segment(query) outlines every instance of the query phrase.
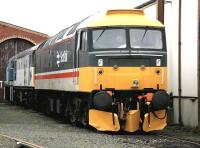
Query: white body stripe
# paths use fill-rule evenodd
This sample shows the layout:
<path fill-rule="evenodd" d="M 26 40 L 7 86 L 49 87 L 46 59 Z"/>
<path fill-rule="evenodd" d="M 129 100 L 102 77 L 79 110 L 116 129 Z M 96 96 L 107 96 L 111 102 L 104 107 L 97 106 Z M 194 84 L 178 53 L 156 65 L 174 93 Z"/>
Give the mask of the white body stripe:
<path fill-rule="evenodd" d="M 74 69 L 69 69 L 65 70 L 61 70 L 57 71 L 47 72 L 39 73 L 35 74 L 35 76 L 39 76 L 53 74 L 59 74 L 69 72 L 74 72 L 76 70 Z"/>
<path fill-rule="evenodd" d="M 79 83 L 78 85 L 77 80 L 79 78 L 75 77 L 67 77 L 65 78 L 61 78 L 45 79 L 35 79 L 35 88 L 38 89 L 47 89 L 51 90 L 68 91 L 79 91 Z M 39 73 L 34 76 L 42 76 L 54 74 L 58 74 L 74 72 L 79 69 L 68 69 L 66 70 L 62 70 L 50 72 Z"/>
<path fill-rule="evenodd" d="M 79 91 L 79 85 L 76 85 L 74 82 L 74 78 L 58 78 L 56 79 L 44 79 L 36 80 L 35 83 L 36 81 L 35 88 L 38 89 L 48 89 L 53 90 L 68 91 Z"/>

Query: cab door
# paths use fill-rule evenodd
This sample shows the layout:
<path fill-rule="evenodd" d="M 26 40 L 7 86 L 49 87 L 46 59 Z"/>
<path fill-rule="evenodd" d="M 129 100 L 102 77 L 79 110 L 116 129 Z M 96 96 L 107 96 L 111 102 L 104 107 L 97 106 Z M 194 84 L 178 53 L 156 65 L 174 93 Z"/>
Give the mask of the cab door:
<path fill-rule="evenodd" d="M 74 71 L 75 75 L 74 80 L 74 84 L 78 85 L 79 83 L 79 69 L 84 62 L 85 59 L 86 61 L 85 56 L 86 52 L 87 54 L 87 32 L 83 30 L 81 32 L 81 30 L 77 32 L 76 37 L 76 49 L 74 55 Z"/>

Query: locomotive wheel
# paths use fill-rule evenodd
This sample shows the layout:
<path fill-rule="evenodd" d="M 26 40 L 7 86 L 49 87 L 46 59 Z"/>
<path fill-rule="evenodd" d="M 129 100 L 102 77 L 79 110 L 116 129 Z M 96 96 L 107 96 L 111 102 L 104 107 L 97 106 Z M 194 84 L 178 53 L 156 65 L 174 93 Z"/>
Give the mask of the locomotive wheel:
<path fill-rule="evenodd" d="M 70 123 L 75 124 L 76 122 L 76 117 L 74 115 L 70 115 L 69 118 Z"/>
<path fill-rule="evenodd" d="M 48 115 L 50 115 L 50 103 L 49 99 L 47 99 L 45 109 L 45 113 Z"/>
<path fill-rule="evenodd" d="M 70 123 L 75 124 L 76 123 L 76 119 L 75 112 L 73 105 L 71 107 L 70 105 L 69 115 L 69 119 Z"/>

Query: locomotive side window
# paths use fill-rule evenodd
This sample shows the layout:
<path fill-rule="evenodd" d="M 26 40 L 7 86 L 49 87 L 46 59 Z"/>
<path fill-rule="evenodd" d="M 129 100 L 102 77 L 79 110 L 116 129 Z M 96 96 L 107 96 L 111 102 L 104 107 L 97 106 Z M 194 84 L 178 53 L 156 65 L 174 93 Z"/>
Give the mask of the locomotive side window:
<path fill-rule="evenodd" d="M 67 33 L 68 28 L 66 29 L 65 29 L 59 33 L 57 37 L 55 42 L 58 42 L 62 40 L 64 35 L 65 35 L 66 31 Z"/>
<path fill-rule="evenodd" d="M 93 30 L 92 32 L 93 44 L 93 48 L 96 49 L 101 49 L 118 48 L 126 48 L 127 44 L 126 46 L 126 33 L 125 29 L 99 29 L 97 30 Z"/>
<path fill-rule="evenodd" d="M 48 44 L 49 45 L 51 45 L 55 43 L 57 38 L 57 35 L 54 35 L 50 40 Z M 44 47 L 44 46 L 43 45 L 43 47 Z"/>
<path fill-rule="evenodd" d="M 16 75 L 17 73 L 16 72 L 16 67 L 17 69 L 16 65 L 17 67 L 17 63 L 18 62 L 14 61 L 13 66 L 13 80 L 16 80 Z"/>
<path fill-rule="evenodd" d="M 162 39 L 162 35 L 161 31 L 157 30 L 147 29 L 143 28 L 145 29 L 130 29 L 130 38 L 131 48 L 136 48 L 153 49 L 162 49 L 163 47 Z"/>
<path fill-rule="evenodd" d="M 36 61 L 35 57 L 36 59 L 35 54 L 34 52 L 31 56 L 30 54 L 30 65 L 33 67 L 35 67 L 36 63 Z"/>
<path fill-rule="evenodd" d="M 86 33 L 85 31 L 81 33 L 81 48 L 79 48 L 83 51 L 87 51 L 87 31 Z"/>
<path fill-rule="evenodd" d="M 63 37 L 63 39 L 66 39 L 68 36 L 68 34 L 73 27 L 74 26 L 70 26 L 69 29 L 68 27 Z"/>
<path fill-rule="evenodd" d="M 75 33 L 76 29 L 79 25 L 81 23 L 77 23 L 71 26 L 73 27 L 69 28 L 71 29 L 68 33 L 67 35 L 70 35 Z"/>

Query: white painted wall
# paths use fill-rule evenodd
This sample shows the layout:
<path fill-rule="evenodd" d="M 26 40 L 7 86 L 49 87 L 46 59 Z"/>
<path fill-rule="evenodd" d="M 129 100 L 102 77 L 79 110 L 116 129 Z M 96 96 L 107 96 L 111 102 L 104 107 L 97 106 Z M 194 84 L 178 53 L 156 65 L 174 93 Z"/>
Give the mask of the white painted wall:
<path fill-rule="evenodd" d="M 192 96 L 197 97 L 198 95 L 198 81 L 197 83 L 198 77 L 198 26 L 198 0 L 193 0 L 191 1 L 183 1 L 182 8 L 183 9 L 182 14 L 183 15 L 182 20 L 182 95 L 185 96 Z M 183 123 L 186 125 L 196 127 L 194 126 L 198 126 L 198 101 L 192 102 L 194 101 L 188 100 L 184 100 L 182 103 L 183 108 L 182 106 Z"/>
<path fill-rule="evenodd" d="M 183 57 L 182 64 L 182 84 L 183 94 L 181 95 L 188 96 L 193 96 L 197 97 L 198 96 L 197 92 L 198 90 L 197 85 L 198 87 L 197 78 L 197 67 L 198 62 L 197 58 L 198 54 L 198 46 L 197 48 L 198 42 L 197 43 L 198 35 L 198 0 L 194 0 L 190 1 L 183 1 L 182 10 L 183 8 L 182 15 L 183 15 L 182 22 L 182 59 Z"/>
<path fill-rule="evenodd" d="M 198 65 L 198 35 L 198 0 L 194 0 L 190 1 L 182 0 L 182 59 L 182 95 L 187 96 L 198 97 L 198 81 L 197 83 L 198 77 L 197 73 L 198 69 L 197 67 Z M 179 0 L 173 0 L 172 3 L 165 4 L 165 23 L 167 40 L 168 54 L 168 92 L 172 92 L 174 96 L 178 96 L 178 16 Z M 198 124 L 198 101 L 192 101 L 189 99 L 182 99 L 182 114 L 183 124 L 186 126 L 196 127 Z M 156 19 L 156 4 L 145 9 L 145 14 L 152 18 Z M 174 123 L 178 123 L 178 99 L 174 99 Z"/>

